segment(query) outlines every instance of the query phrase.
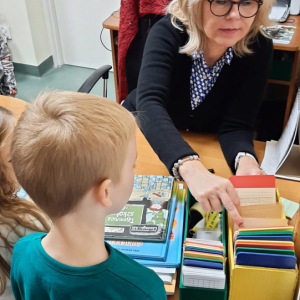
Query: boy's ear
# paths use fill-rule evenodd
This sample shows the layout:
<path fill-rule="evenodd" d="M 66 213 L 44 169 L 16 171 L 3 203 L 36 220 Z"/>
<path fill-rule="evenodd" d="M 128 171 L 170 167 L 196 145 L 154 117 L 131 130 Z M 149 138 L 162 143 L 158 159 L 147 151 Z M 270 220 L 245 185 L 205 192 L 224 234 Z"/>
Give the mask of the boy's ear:
<path fill-rule="evenodd" d="M 111 180 L 109 179 L 107 179 L 102 182 L 102 183 L 95 187 L 95 196 L 97 201 L 104 207 L 111 207 L 112 205 L 112 203 L 110 199 L 109 190 L 109 185 L 111 184 Z"/>

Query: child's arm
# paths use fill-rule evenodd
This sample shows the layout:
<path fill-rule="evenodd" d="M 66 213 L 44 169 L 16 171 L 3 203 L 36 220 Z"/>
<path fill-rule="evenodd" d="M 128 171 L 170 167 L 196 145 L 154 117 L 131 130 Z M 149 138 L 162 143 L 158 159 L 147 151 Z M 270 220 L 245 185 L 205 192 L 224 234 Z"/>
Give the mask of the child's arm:
<path fill-rule="evenodd" d="M 3 71 L 3 78 L 1 78 L 1 89 L 3 94 L 4 92 L 4 95 L 11 96 L 15 96 L 17 93 L 16 83 L 13 64 L 11 60 L 11 54 L 9 49 L 7 45 L 7 41 L 5 36 L 3 35 L 1 31 L 0 32 L 0 74 L 2 73 L 1 71 Z"/>

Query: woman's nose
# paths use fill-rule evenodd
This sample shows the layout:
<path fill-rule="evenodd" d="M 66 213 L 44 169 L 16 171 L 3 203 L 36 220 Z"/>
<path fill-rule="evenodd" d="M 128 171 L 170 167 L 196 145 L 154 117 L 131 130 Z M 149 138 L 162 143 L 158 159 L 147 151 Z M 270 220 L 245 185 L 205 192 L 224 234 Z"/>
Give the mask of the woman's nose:
<path fill-rule="evenodd" d="M 240 19 L 241 16 L 240 15 L 239 10 L 238 3 L 234 3 L 231 10 L 230 11 L 225 17 L 228 19 Z"/>

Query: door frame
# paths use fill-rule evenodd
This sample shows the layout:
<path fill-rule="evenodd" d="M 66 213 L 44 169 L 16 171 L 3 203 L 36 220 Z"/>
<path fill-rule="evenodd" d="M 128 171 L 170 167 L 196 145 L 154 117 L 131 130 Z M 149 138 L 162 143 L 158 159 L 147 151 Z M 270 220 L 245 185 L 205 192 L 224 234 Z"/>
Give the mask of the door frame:
<path fill-rule="evenodd" d="M 58 67 L 64 64 L 64 58 L 62 49 L 58 23 L 57 18 L 56 9 L 54 0 L 42 0 L 44 9 L 45 17 L 49 39 L 49 42 L 53 59 L 54 65 L 54 67 Z"/>

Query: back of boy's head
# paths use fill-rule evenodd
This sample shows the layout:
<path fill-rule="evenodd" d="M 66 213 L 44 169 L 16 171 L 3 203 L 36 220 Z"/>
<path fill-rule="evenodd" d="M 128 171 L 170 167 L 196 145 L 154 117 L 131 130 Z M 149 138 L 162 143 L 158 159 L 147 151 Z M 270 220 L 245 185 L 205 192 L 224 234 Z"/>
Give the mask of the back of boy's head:
<path fill-rule="evenodd" d="M 136 124 L 134 118 L 125 108 L 110 100 L 91 95 L 73 92 L 63 92 L 55 91 L 39 95 L 35 101 L 29 105 L 21 117 L 16 128 L 12 144 L 12 160 L 14 169 L 19 182 L 38 206 L 46 212 L 50 218 L 58 218 L 72 211 L 87 192 L 96 185 L 107 179 L 117 182 L 126 157 L 129 140 L 135 136 Z"/>

